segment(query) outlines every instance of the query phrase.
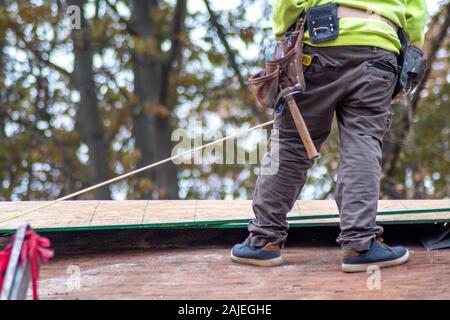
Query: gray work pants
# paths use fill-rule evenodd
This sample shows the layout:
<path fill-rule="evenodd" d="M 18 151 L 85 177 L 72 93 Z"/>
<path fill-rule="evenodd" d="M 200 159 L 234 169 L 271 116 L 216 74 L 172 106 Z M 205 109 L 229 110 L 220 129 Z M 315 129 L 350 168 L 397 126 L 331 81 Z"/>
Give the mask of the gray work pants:
<path fill-rule="evenodd" d="M 334 114 L 336 113 L 340 140 L 340 159 L 335 196 L 340 215 L 341 234 L 337 240 L 344 250 L 355 250 L 360 251 L 368 249 L 372 239 L 381 235 L 383 230 L 376 222 L 377 203 L 379 196 L 383 136 L 389 129 L 393 114 L 390 108 L 390 104 L 396 81 L 395 73 L 373 66 L 374 61 L 381 60 L 397 66 L 396 54 L 375 47 L 359 46 L 325 47 L 321 48 L 305 46 L 305 54 L 314 55 L 313 63 L 305 69 L 306 92 L 297 98 L 297 103 L 308 127 L 314 143 L 318 151 L 329 135 Z M 284 116 L 276 116 L 274 128 L 278 130 L 278 134 L 271 137 L 271 147 L 263 161 L 263 165 L 270 166 L 275 149 L 279 152 L 277 161 L 279 166 L 275 174 L 262 174 L 258 178 L 253 200 L 253 208 L 256 218 L 249 224 L 250 242 L 253 246 L 260 247 L 270 242 L 284 246 L 287 237 L 288 227 L 286 216 L 294 205 L 305 183 L 308 169 L 313 165 L 313 161 L 309 160 L 294 123 L 291 115 L 288 111 Z M 277 149 L 272 146 L 278 144 Z"/>

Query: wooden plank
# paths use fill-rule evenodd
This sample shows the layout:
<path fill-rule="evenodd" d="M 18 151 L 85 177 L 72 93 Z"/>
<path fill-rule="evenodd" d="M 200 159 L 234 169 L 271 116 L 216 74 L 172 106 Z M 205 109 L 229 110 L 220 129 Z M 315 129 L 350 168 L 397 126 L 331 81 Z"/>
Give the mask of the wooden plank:
<path fill-rule="evenodd" d="M 8 230 L 15 229 L 19 226 L 25 223 L 29 223 L 34 228 L 65 227 L 67 228 L 77 226 L 88 226 L 96 208 L 100 201 L 67 201 L 65 202 L 58 203 L 48 208 L 42 209 L 27 215 L 0 224 L 0 230 Z M 0 219 L 38 206 L 42 204 L 42 202 L 32 201 L 27 202 L 0 202 Z"/>
<path fill-rule="evenodd" d="M 195 213 L 197 205 L 197 200 L 188 200 L 184 201 L 174 200 L 162 201 L 164 200 L 156 200 L 154 201 L 149 201 L 146 215 L 143 221 L 143 224 L 169 223 L 174 222 L 188 222 L 195 221 Z"/>
<path fill-rule="evenodd" d="M 217 224 L 224 221 L 232 221 L 240 223 L 226 226 L 229 227 L 237 226 L 254 217 L 251 200 L 207 200 L 135 201 L 66 201 L 38 211 L 0 224 L 0 232 L 8 232 L 15 229 L 23 223 L 28 223 L 37 229 L 53 230 L 75 229 L 128 228 L 151 227 L 172 227 L 182 224 L 187 227 L 204 222 Z M 450 208 L 450 199 L 445 200 L 379 200 L 379 212 L 395 211 L 395 214 L 379 214 L 377 218 L 380 223 L 426 223 L 450 221 L 450 210 L 443 212 L 417 213 L 403 213 L 404 210 L 408 210 Z M 339 224 L 338 210 L 334 201 L 330 200 L 299 200 L 289 214 L 291 225 L 296 226 L 327 225 L 335 225 Z M 0 219 L 7 217 L 42 204 L 42 202 L 0 202 Z M 311 218 L 312 215 L 313 219 L 304 220 L 305 216 Z"/>
<path fill-rule="evenodd" d="M 322 201 L 320 200 L 300 200 L 296 202 L 298 206 L 300 211 L 300 215 L 314 215 L 329 214 L 333 213 L 336 214 L 338 213 L 338 209 L 335 201 L 329 200 Z"/>
<path fill-rule="evenodd" d="M 148 201 L 101 201 L 97 207 L 90 222 L 90 226 L 114 225 L 131 224 L 140 224 Z"/>

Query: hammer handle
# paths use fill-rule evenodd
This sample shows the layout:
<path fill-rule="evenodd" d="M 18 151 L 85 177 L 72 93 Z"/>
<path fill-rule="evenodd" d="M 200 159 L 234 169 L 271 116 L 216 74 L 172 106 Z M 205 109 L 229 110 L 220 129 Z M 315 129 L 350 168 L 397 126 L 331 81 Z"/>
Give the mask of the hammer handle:
<path fill-rule="evenodd" d="M 311 160 L 315 159 L 319 157 L 319 153 L 318 153 L 314 144 L 311 138 L 309 131 L 296 103 L 295 99 L 290 99 L 287 101 L 291 113 L 293 117 L 296 127 L 300 135 L 302 141 L 306 149 L 309 159 Z"/>

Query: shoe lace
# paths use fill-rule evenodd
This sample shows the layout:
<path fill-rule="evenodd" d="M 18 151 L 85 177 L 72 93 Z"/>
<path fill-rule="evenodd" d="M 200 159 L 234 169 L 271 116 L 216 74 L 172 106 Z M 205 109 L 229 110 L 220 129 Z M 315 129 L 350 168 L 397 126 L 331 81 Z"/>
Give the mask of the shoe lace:
<path fill-rule="evenodd" d="M 391 251 L 392 252 L 394 252 L 393 249 L 384 243 L 384 239 L 380 237 L 376 239 L 377 243 L 381 246 Z"/>
<path fill-rule="evenodd" d="M 245 245 L 250 244 L 250 241 L 253 235 L 251 232 L 245 240 L 244 240 L 243 244 Z"/>

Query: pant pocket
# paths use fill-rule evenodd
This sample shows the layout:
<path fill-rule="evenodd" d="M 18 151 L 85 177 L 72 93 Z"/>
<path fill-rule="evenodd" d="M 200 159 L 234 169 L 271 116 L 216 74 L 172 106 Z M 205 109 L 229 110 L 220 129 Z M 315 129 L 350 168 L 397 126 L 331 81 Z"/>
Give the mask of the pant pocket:
<path fill-rule="evenodd" d="M 327 72 L 327 73 L 335 70 L 339 66 L 336 62 L 320 53 L 307 53 L 311 58 L 311 64 L 305 68 L 305 73 L 320 73 Z"/>
<path fill-rule="evenodd" d="M 397 65 L 386 59 L 376 59 L 378 60 L 367 61 L 367 69 L 368 73 L 380 79 L 384 80 L 384 86 L 389 89 L 393 88 L 396 82 L 397 76 L 397 72 L 398 68 Z"/>

